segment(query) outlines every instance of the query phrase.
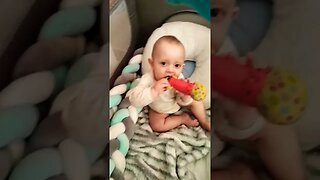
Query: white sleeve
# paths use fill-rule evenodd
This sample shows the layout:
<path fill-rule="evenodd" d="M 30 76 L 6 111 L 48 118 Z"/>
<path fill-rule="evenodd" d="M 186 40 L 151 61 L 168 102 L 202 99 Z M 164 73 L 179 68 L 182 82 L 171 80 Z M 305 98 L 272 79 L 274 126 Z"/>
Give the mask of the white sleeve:
<path fill-rule="evenodd" d="M 132 89 L 128 91 L 127 95 L 129 98 L 129 100 L 133 106 L 138 107 L 143 107 L 153 102 L 154 101 L 154 97 L 152 95 L 151 86 L 153 82 L 152 78 L 153 77 L 148 74 L 142 76 L 140 81 L 137 86 Z"/>

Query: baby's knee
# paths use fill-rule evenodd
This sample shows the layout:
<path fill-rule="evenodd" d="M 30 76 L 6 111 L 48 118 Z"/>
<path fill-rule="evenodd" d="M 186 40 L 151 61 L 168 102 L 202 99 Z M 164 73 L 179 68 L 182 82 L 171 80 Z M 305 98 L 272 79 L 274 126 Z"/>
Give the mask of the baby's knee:
<path fill-rule="evenodd" d="M 295 138 L 295 131 L 293 127 L 294 126 L 290 126 L 286 125 L 287 126 L 276 125 L 268 122 L 263 124 L 265 125 L 256 133 L 247 140 L 254 141 L 261 139 L 273 139 L 278 136 L 280 138 L 288 139 Z"/>
<path fill-rule="evenodd" d="M 159 120 L 158 122 L 156 121 L 154 122 L 150 122 L 149 124 L 151 128 L 154 132 L 160 132 L 158 133 L 163 132 L 163 124 L 161 124 Z"/>
<path fill-rule="evenodd" d="M 192 108 L 199 107 L 203 106 L 203 103 L 201 101 L 197 101 L 193 100 L 190 105 L 187 106 L 192 109 Z"/>

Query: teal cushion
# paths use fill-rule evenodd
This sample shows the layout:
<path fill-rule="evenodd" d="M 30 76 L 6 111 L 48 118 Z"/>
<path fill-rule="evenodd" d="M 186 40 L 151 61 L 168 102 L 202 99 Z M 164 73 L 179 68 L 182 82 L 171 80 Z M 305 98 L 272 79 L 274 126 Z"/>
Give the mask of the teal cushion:
<path fill-rule="evenodd" d="M 52 71 L 55 77 L 55 87 L 53 93 L 53 95 L 55 95 L 62 91 L 63 90 L 67 74 L 67 70 L 68 71 L 66 66 L 61 66 L 57 68 Z"/>
<path fill-rule="evenodd" d="M 39 112 L 37 108 L 35 106 L 31 105 L 19 105 L 17 106 L 16 106 L 0 110 L 0 148 L 4 147 L 5 146 L 12 141 L 16 140 L 17 139 L 23 139 L 27 137 L 31 134 L 35 127 L 38 121 L 39 117 Z"/>
<path fill-rule="evenodd" d="M 132 89 L 137 86 L 137 85 L 139 82 L 140 81 L 136 79 L 131 83 L 130 88 L 131 89 Z"/>
<path fill-rule="evenodd" d="M 120 145 L 119 150 L 125 157 L 129 149 L 129 140 L 126 134 L 122 134 L 117 137 L 117 138 L 119 142 Z"/>
<path fill-rule="evenodd" d="M 62 158 L 59 151 L 55 149 L 51 148 L 44 148 L 46 149 L 41 149 L 30 154 L 20 161 L 18 165 L 14 168 L 12 173 L 9 179 L 12 180 L 42 180 L 47 179 L 50 177 L 61 174 L 63 171 L 63 163 Z"/>
<path fill-rule="evenodd" d="M 137 72 L 140 68 L 140 64 L 130 64 L 128 65 L 123 69 L 122 74 L 127 73 L 133 73 Z"/>
<path fill-rule="evenodd" d="M 115 164 L 113 160 L 111 159 L 109 159 L 109 175 L 110 177 L 115 167 Z"/>
<path fill-rule="evenodd" d="M 94 24 L 96 20 L 96 13 L 94 9 L 95 8 L 89 7 L 84 6 L 82 7 L 75 7 L 63 9 L 52 15 L 44 24 L 41 30 L 39 35 L 39 39 L 52 39 L 57 37 L 68 36 L 72 36 L 81 34 L 89 30 Z"/>
<path fill-rule="evenodd" d="M 114 96 L 110 96 L 109 103 L 109 108 L 111 108 L 118 105 L 118 103 L 119 105 L 122 99 L 121 95 L 112 95 Z"/>
<path fill-rule="evenodd" d="M 68 87 L 72 85 L 80 82 L 85 79 L 90 71 L 90 67 L 87 64 L 83 63 L 77 62 L 70 68 L 68 73 L 65 85 L 65 87 Z"/>
<path fill-rule="evenodd" d="M 98 145 L 100 146 L 85 145 L 84 148 L 86 152 L 88 158 L 91 164 L 92 164 L 97 161 L 98 158 L 103 154 L 105 150 L 106 144 L 101 143 L 101 144 Z"/>
<path fill-rule="evenodd" d="M 125 118 L 129 116 L 129 110 L 126 108 L 122 108 L 124 109 L 120 109 L 115 113 L 114 114 L 111 121 L 110 126 L 111 126 L 120 122 Z"/>

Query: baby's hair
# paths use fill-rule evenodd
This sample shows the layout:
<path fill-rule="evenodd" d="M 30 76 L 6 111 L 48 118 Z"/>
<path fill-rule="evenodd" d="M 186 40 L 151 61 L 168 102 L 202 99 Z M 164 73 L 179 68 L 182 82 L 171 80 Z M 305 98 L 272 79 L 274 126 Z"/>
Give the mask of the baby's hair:
<path fill-rule="evenodd" d="M 184 47 L 180 40 L 179 40 L 174 36 L 170 35 L 166 35 L 161 37 L 154 43 L 152 53 L 152 57 L 154 56 L 155 50 L 156 48 L 157 50 L 157 46 L 160 46 L 158 45 L 162 43 L 160 42 L 166 42 L 174 44 L 176 44 L 183 47 L 184 49 Z"/>

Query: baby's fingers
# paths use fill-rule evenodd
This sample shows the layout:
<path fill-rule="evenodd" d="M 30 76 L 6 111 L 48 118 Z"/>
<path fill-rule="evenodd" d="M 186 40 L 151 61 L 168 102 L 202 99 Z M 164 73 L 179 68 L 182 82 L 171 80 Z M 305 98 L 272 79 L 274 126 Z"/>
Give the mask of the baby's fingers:
<path fill-rule="evenodd" d="M 169 85 L 169 83 L 167 79 L 165 78 L 164 78 L 160 80 L 160 83 L 164 85 Z"/>

